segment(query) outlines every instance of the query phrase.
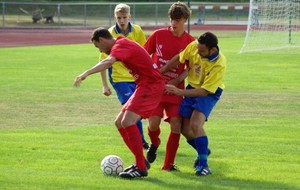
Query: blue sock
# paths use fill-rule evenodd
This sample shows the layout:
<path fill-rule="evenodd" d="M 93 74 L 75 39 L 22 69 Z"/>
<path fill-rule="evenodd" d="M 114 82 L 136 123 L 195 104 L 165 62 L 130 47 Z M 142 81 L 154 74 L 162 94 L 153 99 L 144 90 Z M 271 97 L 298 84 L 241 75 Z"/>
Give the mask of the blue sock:
<path fill-rule="evenodd" d="M 196 150 L 197 150 L 195 142 L 195 139 L 190 139 L 192 140 L 187 140 L 188 144 L 189 144 Z"/>
<path fill-rule="evenodd" d="M 145 143 L 146 143 L 145 138 L 144 140 L 144 136 L 142 122 L 140 119 L 136 124 L 140 132 L 142 138 L 142 142 Z"/>
<path fill-rule="evenodd" d="M 198 165 L 205 167 L 209 166 L 208 165 L 207 162 L 208 146 L 208 140 L 207 136 L 201 136 L 203 137 L 198 137 L 194 139 L 195 141 L 196 146 L 198 155 L 199 162 Z"/>

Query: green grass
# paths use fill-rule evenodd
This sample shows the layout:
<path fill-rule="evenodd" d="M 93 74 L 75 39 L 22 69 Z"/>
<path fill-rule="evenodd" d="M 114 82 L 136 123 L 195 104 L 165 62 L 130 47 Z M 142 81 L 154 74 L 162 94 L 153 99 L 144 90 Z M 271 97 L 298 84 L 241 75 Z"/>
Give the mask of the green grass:
<path fill-rule="evenodd" d="M 161 172 L 169 128 L 166 124 L 162 124 L 162 144 L 159 150 L 157 161 L 152 165 L 147 178 L 128 181 L 117 178 L 103 176 L 99 168 L 100 159 L 109 154 L 118 154 L 126 165 L 132 164 L 133 156 L 126 148 L 114 126 L 114 118 L 121 108 L 114 93 L 110 98 L 102 95 L 101 84 L 99 75 L 90 76 L 79 89 L 74 89 L 72 85 L 74 78 L 84 70 L 92 66 L 97 62 L 98 52 L 91 44 L 30 47 L 22 48 L 0 48 L 0 189 L 145 189 L 149 190 L 186 189 L 234 189 L 238 190 L 243 189 L 300 189 L 299 177 L 300 173 L 300 134 L 299 126 L 300 120 L 300 87 L 299 80 L 300 66 L 298 62 L 300 58 L 299 49 L 287 49 L 278 51 L 238 54 L 243 42 L 243 34 L 220 32 L 220 47 L 228 60 L 228 68 L 225 79 L 226 88 L 222 97 L 205 126 L 208 134 L 212 154 L 209 158 L 209 165 L 213 171 L 213 175 L 201 178 L 195 176 L 192 166 L 195 154 L 182 137 L 176 160 L 181 173 Z M 145 128 L 148 121 L 143 121 Z"/>

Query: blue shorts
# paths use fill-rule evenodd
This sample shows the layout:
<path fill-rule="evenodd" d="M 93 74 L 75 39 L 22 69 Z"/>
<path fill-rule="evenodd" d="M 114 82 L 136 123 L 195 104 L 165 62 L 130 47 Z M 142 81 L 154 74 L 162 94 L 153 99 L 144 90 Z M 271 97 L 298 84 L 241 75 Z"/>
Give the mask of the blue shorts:
<path fill-rule="evenodd" d="M 183 117 L 186 118 L 190 118 L 194 109 L 202 113 L 206 116 L 206 118 L 207 120 L 212 110 L 220 98 L 221 95 L 223 90 L 220 88 L 218 88 L 215 94 L 209 94 L 206 96 L 188 97 L 184 97 L 183 102 L 182 100 L 181 106 L 179 110 L 179 114 Z M 192 89 L 194 88 L 189 85 L 185 88 L 188 89 Z"/>
<path fill-rule="evenodd" d="M 117 83 L 111 82 L 112 85 L 116 92 L 118 98 L 122 106 L 123 105 L 124 105 L 132 95 L 134 93 L 136 85 L 136 83 L 132 82 L 115 82 Z"/>

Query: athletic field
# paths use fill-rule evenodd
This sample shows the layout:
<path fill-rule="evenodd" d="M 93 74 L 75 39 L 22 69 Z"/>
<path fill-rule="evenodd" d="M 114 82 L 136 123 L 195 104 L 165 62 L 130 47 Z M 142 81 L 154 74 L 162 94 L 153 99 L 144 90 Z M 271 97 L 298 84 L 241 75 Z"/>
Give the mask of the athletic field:
<path fill-rule="evenodd" d="M 102 90 L 100 76 L 96 74 L 85 80 L 80 88 L 76 89 L 72 86 L 74 78 L 83 71 L 97 63 L 99 52 L 89 41 L 90 31 L 86 31 L 82 38 L 75 32 L 58 39 L 69 39 L 69 44 L 45 43 L 41 46 L 38 42 L 21 47 L 14 45 L 0 48 L 0 189 L 63 189 L 138 190 L 187 190 L 212 189 L 221 190 L 284 189 L 291 190 L 300 189 L 300 79 L 300 56 L 299 49 L 290 49 L 242 54 L 238 54 L 244 40 L 245 33 L 240 31 L 214 31 L 219 37 L 219 47 L 228 59 L 228 68 L 226 73 L 224 93 L 205 126 L 209 139 L 209 146 L 212 152 L 207 161 L 214 175 L 203 177 L 194 176 L 193 164 L 196 154 L 182 136 L 175 163 L 181 172 L 167 172 L 160 169 L 163 163 L 169 128 L 165 122 L 161 127 L 161 137 L 162 143 L 158 151 L 157 159 L 151 166 L 148 178 L 128 180 L 104 176 L 100 171 L 100 162 L 106 155 L 115 154 L 122 158 L 126 166 L 132 164 L 134 158 L 124 144 L 114 125 L 114 120 L 121 107 L 118 102 L 115 93 L 109 97 L 102 95 Z M 0 32 L 2 44 L 16 43 L 7 40 L 7 34 Z M 196 37 L 205 31 L 200 30 L 191 32 Z M 70 35 L 80 38 L 80 42 L 70 40 Z M 149 141 L 146 131 L 147 121 L 143 120 L 146 139 Z M 26 38 L 23 32 L 19 32 L 19 36 Z M 30 33 L 34 37 L 40 35 L 44 34 Z M 45 39 L 48 33 L 44 33 Z"/>

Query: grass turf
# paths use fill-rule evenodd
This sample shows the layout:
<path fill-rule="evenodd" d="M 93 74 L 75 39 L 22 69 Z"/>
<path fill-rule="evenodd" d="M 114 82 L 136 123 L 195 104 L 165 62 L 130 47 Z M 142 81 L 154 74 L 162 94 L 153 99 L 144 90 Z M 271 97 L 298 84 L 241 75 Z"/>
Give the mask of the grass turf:
<path fill-rule="evenodd" d="M 101 159 L 110 154 L 117 154 L 122 158 L 126 166 L 133 162 L 133 157 L 122 141 L 120 136 L 113 125 L 114 118 L 121 108 L 115 95 L 107 97 L 101 94 L 101 84 L 99 75 L 90 76 L 79 89 L 74 89 L 72 85 L 74 78 L 84 70 L 92 66 L 97 62 L 98 52 L 91 44 L 50 46 L 19 48 L 0 48 L 0 108 L 0 189 L 163 189 L 265 189 L 299 189 L 300 159 L 299 151 L 300 95 L 299 73 L 300 67 L 298 61 L 300 57 L 297 49 L 241 54 L 237 54 L 243 42 L 243 37 L 222 33 L 219 46 L 228 59 L 228 68 L 225 79 L 226 88 L 222 97 L 205 126 L 209 137 L 209 145 L 212 151 L 208 161 L 214 175 L 206 177 L 196 177 L 192 167 L 195 153 L 182 136 L 176 160 L 176 164 L 182 172 L 175 173 L 161 171 L 165 152 L 165 144 L 168 136 L 169 128 L 166 124 L 162 125 L 161 144 L 156 162 L 152 164 L 148 178 L 128 181 L 113 177 L 102 176 L 99 166 Z M 143 121 L 146 132 L 147 121 Z"/>

